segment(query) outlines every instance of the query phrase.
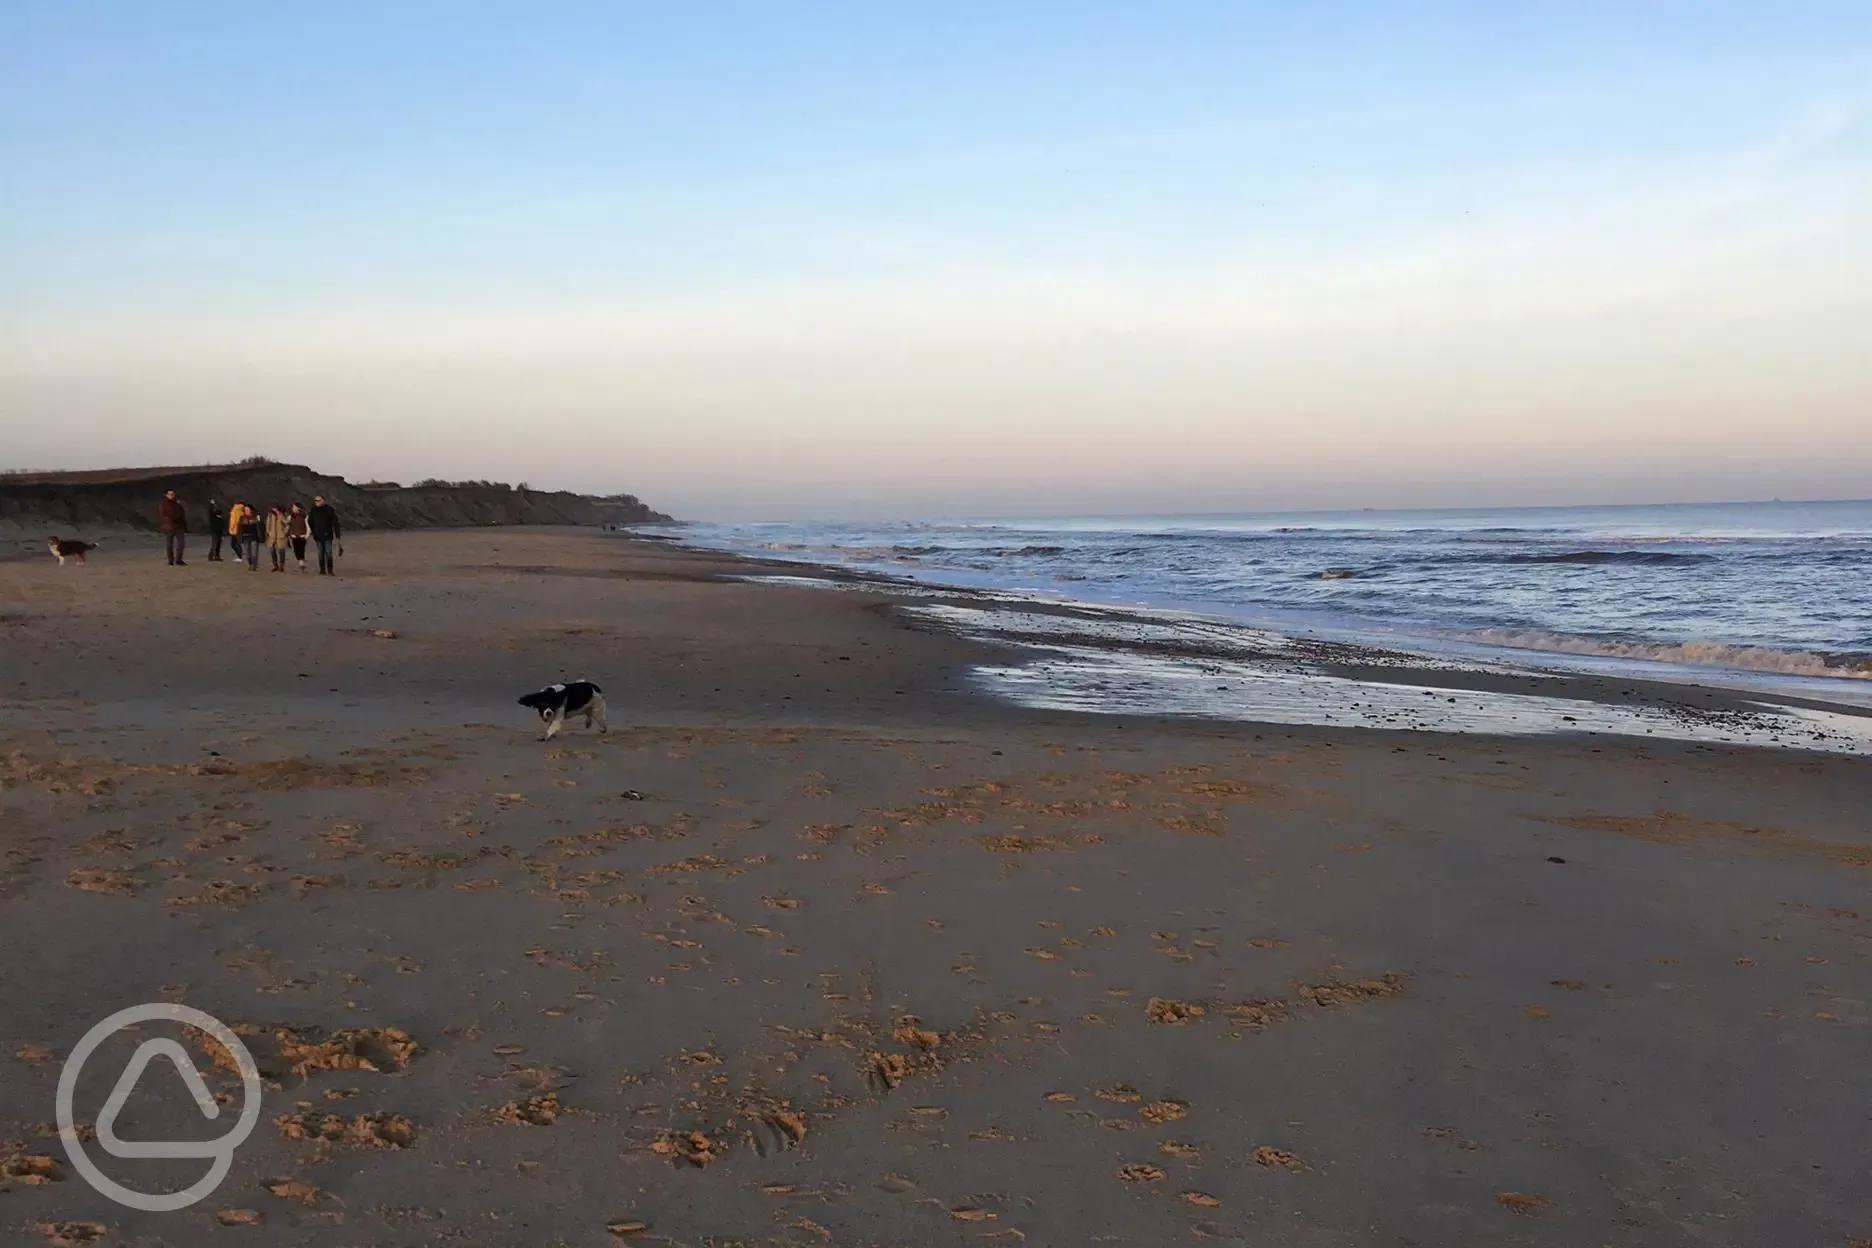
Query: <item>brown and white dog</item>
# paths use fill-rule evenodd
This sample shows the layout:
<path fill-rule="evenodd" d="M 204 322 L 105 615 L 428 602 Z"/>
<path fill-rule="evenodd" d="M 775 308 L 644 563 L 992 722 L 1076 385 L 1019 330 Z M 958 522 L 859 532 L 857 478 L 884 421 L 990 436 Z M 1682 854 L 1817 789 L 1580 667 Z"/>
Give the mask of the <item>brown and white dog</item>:
<path fill-rule="evenodd" d="M 68 558 L 72 558 L 81 566 L 85 564 L 87 553 L 97 548 L 97 543 L 74 539 L 67 539 L 53 536 L 48 539 L 49 552 L 58 560 L 59 565 L 63 566 Z"/>

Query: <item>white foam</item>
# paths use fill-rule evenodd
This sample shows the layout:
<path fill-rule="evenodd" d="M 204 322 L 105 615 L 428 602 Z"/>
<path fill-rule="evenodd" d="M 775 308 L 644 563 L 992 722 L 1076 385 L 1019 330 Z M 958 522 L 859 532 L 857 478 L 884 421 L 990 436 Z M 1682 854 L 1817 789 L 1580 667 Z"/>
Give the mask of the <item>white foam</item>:
<path fill-rule="evenodd" d="M 1629 643 L 1589 639 L 1540 631 L 1480 630 L 1458 635 L 1460 640 L 1495 647 L 1564 654 L 1660 662 L 1833 679 L 1872 680 L 1872 666 L 1830 666 L 1824 656 L 1812 652 L 1699 641 L 1676 643 Z"/>
<path fill-rule="evenodd" d="M 802 575 L 776 574 L 735 574 L 726 579 L 742 583 L 782 587 L 803 588 L 877 594 L 901 597 L 951 597 L 954 591 L 887 581 L 842 581 Z"/>
<path fill-rule="evenodd" d="M 1219 621 L 1191 613 L 1135 608 L 1099 607 L 1073 603 L 1074 615 L 936 605 L 903 608 L 907 615 L 936 622 L 983 641 L 1009 637 L 1049 639 L 1064 643 L 1084 638 L 1096 638 L 1123 644 L 1200 645 L 1206 649 L 1267 658 L 1285 656 L 1300 662 L 1300 639 L 1262 629 Z M 1474 672 L 1515 675 L 1535 679 L 1559 679 L 1559 674 L 1479 660 L 1456 660 L 1354 647 L 1356 662 L 1370 666 L 1408 668 L 1414 670 Z"/>
<path fill-rule="evenodd" d="M 1029 664 L 979 667 L 974 674 L 988 691 L 1031 708 L 1090 713 L 1185 717 L 1265 723 L 1524 736 L 1575 733 L 1801 749 L 1853 755 L 1872 754 L 1872 718 L 1759 703 L 1760 711 L 1693 711 L 1653 706 L 1626 706 L 1531 694 L 1440 689 L 1351 679 L 1308 670 L 1273 670 L 1264 665 L 1230 660 L 1197 663 L 1154 655 L 1056 646 Z"/>
<path fill-rule="evenodd" d="M 1151 644 L 1199 643 L 1222 646 L 1242 652 L 1279 651 L 1292 647 L 1292 639 L 1270 632 L 1198 620 L 1143 620 L 1121 609 L 1075 608 L 1076 614 L 992 610 L 946 605 L 926 605 L 904 608 L 905 613 L 982 637 L 1010 634 L 1056 638 L 1097 638 L 1120 642 Z"/>
<path fill-rule="evenodd" d="M 730 578 L 743 583 L 800 588 L 838 589 L 841 583 L 829 579 L 805 576 L 774 574 L 741 574 Z"/>

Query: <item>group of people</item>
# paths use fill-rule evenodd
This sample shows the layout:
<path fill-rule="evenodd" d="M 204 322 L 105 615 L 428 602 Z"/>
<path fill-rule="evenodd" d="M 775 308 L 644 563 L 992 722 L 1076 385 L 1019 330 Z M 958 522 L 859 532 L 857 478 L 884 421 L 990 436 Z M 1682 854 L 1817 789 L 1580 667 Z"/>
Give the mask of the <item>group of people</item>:
<path fill-rule="evenodd" d="M 289 550 L 302 573 L 306 571 L 307 544 L 315 546 L 319 575 L 335 575 L 334 549 L 340 552 L 341 527 L 335 509 L 321 496 L 314 496 L 310 509 L 297 502 L 272 506 L 263 514 L 246 502 L 236 500 L 223 511 L 217 499 L 208 503 L 209 561 L 221 561 L 224 538 L 231 547 L 235 562 L 246 561 L 250 571 L 257 571 L 263 546 L 270 555 L 272 572 L 284 572 Z M 161 504 L 160 517 L 170 566 L 185 566 L 184 553 L 188 529 L 186 509 L 173 490 L 168 490 Z"/>

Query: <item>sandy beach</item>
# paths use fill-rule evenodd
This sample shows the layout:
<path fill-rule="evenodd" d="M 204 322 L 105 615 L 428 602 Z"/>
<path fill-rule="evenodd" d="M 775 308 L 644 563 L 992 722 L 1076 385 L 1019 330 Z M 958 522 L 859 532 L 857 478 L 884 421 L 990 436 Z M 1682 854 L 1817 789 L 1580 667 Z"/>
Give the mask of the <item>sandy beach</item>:
<path fill-rule="evenodd" d="M 904 612 L 936 601 L 847 584 L 840 592 L 735 579 L 768 568 L 585 529 L 348 534 L 337 581 L 202 562 L 167 569 L 155 536 L 112 541 L 82 569 L 35 557 L 0 562 L 0 1164 L 0 1238 L 10 1243 L 418 1245 L 1157 1245 L 1204 1241 L 1287 1246 L 1871 1244 L 1872 766 L 1863 755 L 1602 736 L 1449 734 L 1027 710 L 985 695 L 972 673 L 1022 656 Z M 62 1059 L 97 1019 L 152 1000 L 204 1009 L 244 1035 L 266 1079 L 262 1117 L 213 1196 L 175 1214 L 120 1208 L 75 1175 L 51 1124 Z M 612 727 L 543 742 L 519 694 L 578 676 L 604 685 Z M 118 1124 L 124 1138 L 221 1134 L 156 1066 Z M 1723 702 L 1730 694 L 1579 679 L 1566 692 L 1586 702 Z M 87 1063 L 78 1102 L 95 1115 L 134 1046 L 126 1033 Z M 105 1160 L 121 1182 L 185 1187 L 205 1163 Z M 237 1102 L 240 1083 L 218 1066 L 209 1084 Z"/>

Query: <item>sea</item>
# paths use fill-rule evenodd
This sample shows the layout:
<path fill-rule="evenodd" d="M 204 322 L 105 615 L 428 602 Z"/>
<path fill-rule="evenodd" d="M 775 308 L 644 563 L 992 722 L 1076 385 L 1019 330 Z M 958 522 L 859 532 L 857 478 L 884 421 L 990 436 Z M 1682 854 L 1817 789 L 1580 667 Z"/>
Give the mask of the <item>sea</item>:
<path fill-rule="evenodd" d="M 694 524 L 682 533 L 687 545 L 885 574 L 908 581 L 1207 618 L 1279 633 L 1378 646 L 1436 657 L 1780 689 L 1865 706 L 1872 697 L 1872 501 L 1778 502 L 1440 510 L 1380 510 L 918 522 Z"/>

